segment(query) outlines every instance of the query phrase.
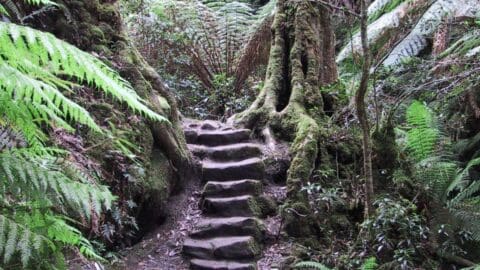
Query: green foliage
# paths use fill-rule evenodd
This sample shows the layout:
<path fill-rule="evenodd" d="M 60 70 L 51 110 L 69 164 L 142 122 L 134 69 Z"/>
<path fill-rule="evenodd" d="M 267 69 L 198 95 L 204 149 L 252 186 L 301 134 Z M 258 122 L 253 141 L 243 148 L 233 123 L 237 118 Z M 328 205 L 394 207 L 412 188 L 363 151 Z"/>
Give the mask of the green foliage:
<path fill-rule="evenodd" d="M 423 243 L 428 239 L 429 229 L 425 225 L 425 220 L 417 212 L 416 206 L 411 202 L 405 199 L 395 200 L 387 198 L 383 198 L 375 201 L 376 211 L 373 217 L 363 222 L 362 227 L 369 231 L 369 235 L 375 236 L 372 240 L 372 247 L 379 256 L 385 257 L 389 258 L 396 268 L 405 269 L 409 269 L 412 265 L 414 258 L 419 259 L 422 255 L 418 252 L 423 249 Z M 393 253 L 393 256 L 389 255 Z"/>
<path fill-rule="evenodd" d="M 93 56 L 49 34 L 27 27 L 0 21 L 0 132 L 2 136 L 0 145 L 0 267 L 8 268 L 17 267 L 40 269 L 66 269 L 63 253 L 65 247 L 78 249 L 85 257 L 96 260 L 103 260 L 78 228 L 87 228 L 98 229 L 99 221 L 106 211 L 111 211 L 114 197 L 106 186 L 97 184 L 97 180 L 70 163 L 68 155 L 63 150 L 45 146 L 51 144 L 47 131 L 53 128 L 62 128 L 68 131 L 75 131 L 74 125 L 82 125 L 100 133 L 107 134 L 94 120 L 86 109 L 71 100 L 77 88 L 84 84 L 97 89 L 124 103 L 135 112 L 138 112 L 154 121 L 168 121 L 147 107 L 146 102 L 139 97 L 127 82 L 112 69 Z M 117 146 L 126 153 L 133 145 L 126 140 L 117 141 Z M 28 4 L 54 4 L 47 0 L 28 0 Z"/>
<path fill-rule="evenodd" d="M 313 261 L 304 261 L 296 264 L 295 264 L 294 268 L 297 269 L 308 269 L 325 270 L 330 270 L 332 269 L 328 267 L 321 263 Z"/>
<path fill-rule="evenodd" d="M 382 63 L 386 66 L 393 66 L 401 64 L 408 58 L 419 55 L 421 51 L 428 46 L 428 38 L 436 31 L 443 21 L 450 19 L 461 14 L 465 16 L 478 16 L 478 12 L 480 8 L 476 1 L 462 1 L 461 5 L 457 1 L 435 0 L 422 15 L 409 34 L 404 37 L 392 50 Z"/>
<path fill-rule="evenodd" d="M 2 58 L 0 64 L 1 86 L 6 93 L 15 96 L 16 100 L 26 102 L 35 106 L 46 105 L 52 118 L 69 118 L 74 121 L 84 124 L 94 129 L 100 130 L 85 110 L 69 101 L 60 91 L 71 89 L 73 84 L 59 77 L 66 76 L 79 82 L 85 82 L 100 89 L 115 98 L 126 103 L 131 108 L 155 120 L 164 121 L 165 119 L 148 108 L 145 103 L 135 92 L 126 81 L 121 78 L 117 73 L 99 60 L 67 43 L 55 38 L 52 34 L 41 32 L 31 28 L 8 23 L 0 22 L 0 54 Z M 35 113 L 42 111 L 37 109 Z"/>
<path fill-rule="evenodd" d="M 324 188 L 321 184 L 308 182 L 303 188 L 302 186 L 302 191 L 306 191 L 309 198 L 309 202 L 311 205 L 311 207 L 317 211 L 324 212 L 325 210 L 330 211 L 334 211 L 340 207 L 346 205 L 345 199 L 342 199 L 342 190 L 339 188 Z"/>
<path fill-rule="evenodd" d="M 480 30 L 476 29 L 464 35 L 458 40 L 451 45 L 444 52 L 439 55 L 439 58 L 444 58 L 450 55 L 456 54 L 462 56 L 470 56 L 474 54 L 476 48 L 480 47 L 480 40 L 479 36 L 480 34 Z"/>
<path fill-rule="evenodd" d="M 439 136 L 439 132 L 431 112 L 426 106 L 418 101 L 414 101 L 407 109 L 407 123 L 411 127 L 407 134 L 407 146 L 415 160 L 420 161 L 430 156 L 434 153 L 435 147 L 438 142 Z"/>
<path fill-rule="evenodd" d="M 371 257 L 367 259 L 366 259 L 364 263 L 361 265 L 360 270 L 375 270 L 379 266 L 375 257 Z"/>
<path fill-rule="evenodd" d="M 3 255 L 0 249 L 0 257 L 3 257 L 3 264 L 16 263 L 19 257 L 23 266 L 27 267 L 32 259 L 38 259 L 45 256 L 60 259 L 60 261 L 47 262 L 57 265 L 62 261 L 61 250 L 63 246 L 77 246 L 81 253 L 92 259 L 102 259 L 96 253 L 88 240 L 83 237 L 80 231 L 68 224 L 67 221 L 74 222 L 66 216 L 68 215 L 88 222 L 93 216 L 97 217 L 105 210 L 109 210 L 114 199 L 107 187 L 91 185 L 90 180 L 84 175 L 71 165 L 65 162 L 61 163 L 57 158 L 48 155 L 36 156 L 31 154 L 28 148 L 15 151 L 7 151 L 0 153 L 0 202 L 1 209 L 0 216 L 0 247 L 5 240 L 6 244 Z M 12 256 L 17 253 L 21 256 Z"/>
<path fill-rule="evenodd" d="M 127 21 L 130 28 L 131 35 L 136 42 L 139 48 L 147 48 L 141 51 L 154 67 L 167 77 L 166 81 L 171 88 L 176 89 L 187 113 L 202 118 L 220 116 L 226 111 L 235 112 L 245 108 L 245 103 L 251 99 L 255 93 L 250 89 L 246 90 L 231 86 L 234 78 L 238 78 L 240 67 L 247 69 L 256 59 L 242 59 L 259 46 L 248 47 L 249 40 L 261 29 L 265 28 L 264 22 L 273 15 L 275 4 L 274 0 L 261 7 L 257 8 L 245 1 L 210 1 L 192 0 L 178 1 L 152 0 L 144 5 L 144 9 L 129 17 Z M 247 70 L 243 81 L 247 78 L 251 70 Z M 223 87 L 228 79 L 228 87 Z M 157 58 L 161 51 L 162 59 Z"/>
<path fill-rule="evenodd" d="M 471 173 L 480 163 L 480 158 L 476 158 L 469 161 L 465 167 L 461 168 L 460 164 L 454 160 L 448 150 L 448 140 L 443 138 L 436 124 L 435 116 L 426 106 L 416 101 L 407 109 L 407 121 L 412 128 L 407 134 L 407 144 L 415 161 L 414 169 L 414 177 L 432 200 L 433 214 L 437 224 L 450 220 L 455 220 L 451 225 L 453 232 L 444 235 L 447 235 L 464 231 L 469 236 L 461 238 L 469 238 L 480 242 L 480 227 L 478 221 L 480 217 L 480 200 L 479 196 L 480 188 L 480 182 L 476 179 L 472 179 Z M 441 141 L 446 141 L 445 146 L 441 150 L 436 146 Z M 453 246 L 448 242 L 454 242 L 457 240 L 448 240 L 444 243 Z M 453 235 L 448 237 L 452 239 Z"/>

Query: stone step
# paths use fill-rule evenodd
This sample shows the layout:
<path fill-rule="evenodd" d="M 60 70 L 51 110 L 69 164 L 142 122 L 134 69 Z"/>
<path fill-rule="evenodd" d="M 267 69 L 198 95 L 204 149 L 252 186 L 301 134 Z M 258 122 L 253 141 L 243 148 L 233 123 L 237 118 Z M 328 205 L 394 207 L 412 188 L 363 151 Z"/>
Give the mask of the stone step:
<path fill-rule="evenodd" d="M 231 217 L 229 218 L 206 218 L 202 219 L 198 222 L 194 231 L 190 235 L 191 237 L 196 238 L 216 237 L 227 236 L 252 236 L 259 241 L 263 239 L 265 234 L 265 226 L 259 219 L 251 217 Z"/>
<path fill-rule="evenodd" d="M 248 263 L 243 262 L 227 261 L 222 260 L 222 261 L 211 260 L 197 259 L 192 259 L 190 262 L 190 266 L 192 270 L 256 270 L 257 268 L 256 263 L 252 262 Z"/>
<path fill-rule="evenodd" d="M 245 142 L 250 139 L 251 130 L 247 129 L 234 129 L 228 130 L 213 130 L 212 131 L 206 130 L 187 130 L 184 132 L 188 144 L 196 144 L 210 146 L 215 146 L 232 144 Z"/>
<path fill-rule="evenodd" d="M 236 144 L 224 145 L 220 146 L 210 147 L 202 145 L 189 144 L 188 147 L 193 154 L 198 157 L 202 159 L 208 158 L 208 159 L 220 161 L 230 161 L 246 159 L 250 158 L 259 157 L 262 155 L 262 151 L 260 145 L 252 143 L 238 143 Z"/>
<path fill-rule="evenodd" d="M 250 236 L 238 236 L 234 237 L 218 237 L 207 239 L 197 239 L 187 238 L 183 245 L 183 253 L 194 258 L 205 259 L 248 259 L 256 257 L 260 254 L 260 249 L 255 239 Z"/>
<path fill-rule="evenodd" d="M 264 173 L 265 169 L 263 161 L 259 158 L 251 158 L 240 161 L 230 162 L 216 162 L 207 160 L 203 162 L 202 166 L 203 180 L 208 181 L 225 181 L 234 180 L 249 179 L 262 180 L 264 177 Z"/>
<path fill-rule="evenodd" d="M 261 194 L 262 190 L 262 183 L 257 180 L 244 179 L 246 180 L 222 181 L 210 181 L 206 183 L 204 187 L 203 192 L 204 197 L 224 197 L 228 196 L 249 195 L 257 195 Z"/>
<path fill-rule="evenodd" d="M 244 216 L 245 217 L 256 216 L 260 216 L 261 212 L 254 197 L 250 195 L 244 195 L 242 196 L 231 197 L 225 198 L 216 198 L 208 197 L 203 200 L 202 207 L 203 213 L 208 215 L 222 217 Z"/>

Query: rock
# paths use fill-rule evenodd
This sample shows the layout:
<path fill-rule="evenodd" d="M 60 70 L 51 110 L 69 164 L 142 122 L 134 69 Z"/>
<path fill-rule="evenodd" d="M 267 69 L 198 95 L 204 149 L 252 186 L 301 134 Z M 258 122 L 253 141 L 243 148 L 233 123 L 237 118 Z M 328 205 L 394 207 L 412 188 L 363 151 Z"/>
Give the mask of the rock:
<path fill-rule="evenodd" d="M 202 159 L 207 158 L 216 161 L 237 161 L 256 157 L 260 157 L 262 153 L 260 146 L 258 144 L 248 143 L 237 143 L 239 144 L 221 145 L 223 146 L 210 147 L 202 145 L 190 144 L 188 146 L 189 150 L 196 156 Z"/>
<path fill-rule="evenodd" d="M 191 262 L 191 269 L 194 270 L 255 270 L 257 269 L 256 264 L 252 262 L 250 263 L 243 263 L 231 261 L 204 260 L 200 259 L 192 259 Z"/>
<path fill-rule="evenodd" d="M 197 144 L 205 145 L 210 146 L 215 146 L 231 144 L 244 142 L 249 140 L 251 131 L 247 129 L 234 129 L 236 130 L 216 131 L 203 131 L 198 133 Z"/>
<path fill-rule="evenodd" d="M 247 195 L 243 196 L 232 197 L 224 198 L 205 198 L 203 202 L 203 209 L 202 209 L 205 214 L 218 216 L 222 217 L 245 216 L 260 216 L 260 210 L 257 205 L 253 196 Z"/>
<path fill-rule="evenodd" d="M 249 236 L 237 236 L 235 237 L 218 237 L 207 239 L 197 239 L 187 238 L 184 243 L 183 252 L 188 255 L 196 258 L 205 259 L 247 259 L 256 257 L 261 253 L 257 243 L 253 237 Z"/>
<path fill-rule="evenodd" d="M 206 218 L 199 221 L 197 225 L 195 230 L 190 234 L 191 237 L 196 238 L 216 237 L 225 236 L 247 236 L 251 235 L 258 240 L 262 240 L 265 234 L 265 228 L 263 224 L 259 219 L 251 217 L 231 217 L 229 218 Z"/>
<path fill-rule="evenodd" d="M 234 181 L 211 181 L 207 182 L 204 188 L 203 193 L 204 196 L 213 197 L 220 197 L 242 195 L 259 195 L 262 191 L 262 183 L 257 180 L 236 180 Z"/>
<path fill-rule="evenodd" d="M 206 181 L 224 181 L 246 179 L 251 179 L 262 180 L 264 177 L 264 165 L 262 160 L 258 158 L 252 158 L 241 161 L 227 162 L 220 162 L 206 161 L 203 163 L 203 167 L 202 171 L 203 175 L 203 179 Z"/>

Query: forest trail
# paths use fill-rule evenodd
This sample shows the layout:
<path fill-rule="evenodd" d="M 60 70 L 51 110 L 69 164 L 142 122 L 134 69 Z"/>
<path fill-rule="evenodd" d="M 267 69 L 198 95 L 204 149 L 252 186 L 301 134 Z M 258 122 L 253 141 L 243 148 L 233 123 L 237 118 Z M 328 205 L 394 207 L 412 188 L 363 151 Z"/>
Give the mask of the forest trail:
<path fill-rule="evenodd" d="M 235 129 L 215 121 L 185 120 L 183 125 L 189 148 L 197 163 L 197 179 L 188 182 L 184 191 L 171 197 L 168 204 L 169 213 L 164 223 L 144 237 L 142 241 L 131 248 L 126 249 L 126 256 L 115 270 L 166 270 L 211 269 L 239 270 L 244 269 L 284 269 L 280 265 L 291 255 L 292 243 L 280 234 L 281 218 L 277 212 L 275 203 L 281 204 L 286 196 L 286 188 L 267 179 L 271 173 L 265 161 L 271 154 L 262 143 L 254 141 L 251 136 L 251 131 L 246 129 Z"/>
<path fill-rule="evenodd" d="M 257 201 L 258 196 L 262 193 L 265 168 L 262 158 L 261 146 L 250 140 L 251 131 L 247 129 L 235 129 L 210 120 L 199 123 L 191 123 L 185 128 L 185 133 L 189 147 L 193 154 L 199 161 L 201 169 L 201 180 L 204 184 L 200 203 L 202 214 L 194 229 L 185 240 L 183 246 L 183 253 L 190 258 L 191 269 L 211 269 L 244 270 L 257 269 L 256 259 L 260 256 L 266 229 L 263 223 L 259 218 L 262 214 L 262 210 Z"/>

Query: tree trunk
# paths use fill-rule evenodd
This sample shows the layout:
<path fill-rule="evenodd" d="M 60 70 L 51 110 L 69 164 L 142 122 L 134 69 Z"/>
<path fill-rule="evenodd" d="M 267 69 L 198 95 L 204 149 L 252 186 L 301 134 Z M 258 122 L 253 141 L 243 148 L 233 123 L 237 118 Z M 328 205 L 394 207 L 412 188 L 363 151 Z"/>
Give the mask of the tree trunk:
<path fill-rule="evenodd" d="M 365 97 L 368 89 L 368 85 L 371 61 L 370 58 L 370 54 L 368 42 L 367 29 L 368 18 L 367 11 L 367 5 L 365 0 L 361 0 L 361 37 L 363 56 L 362 74 L 360 84 L 355 96 L 356 109 L 357 115 L 362 131 L 363 156 L 363 160 L 365 179 L 365 217 L 367 218 L 371 216 L 372 212 L 372 202 L 374 194 L 372 162 L 372 148 L 370 134 L 370 126 L 368 120 L 367 112 L 365 106 Z"/>
<path fill-rule="evenodd" d="M 272 28 L 272 42 L 265 85 L 256 100 L 249 109 L 232 117 L 231 122 L 261 131 L 265 129 L 272 129 L 274 137 L 291 142 L 290 149 L 292 160 L 287 173 L 287 194 L 289 202 L 284 212 L 286 220 L 286 230 L 292 235 L 304 235 L 310 232 L 309 219 L 304 217 L 310 213 L 305 192 L 301 191 L 302 184 L 309 179 L 314 168 L 322 132 L 321 124 L 324 119 L 323 102 L 320 90 L 321 86 L 334 82 L 337 78 L 334 50 L 334 36 L 330 23 L 330 15 L 328 9 L 317 3 L 305 0 L 299 1 L 279 0 Z"/>

